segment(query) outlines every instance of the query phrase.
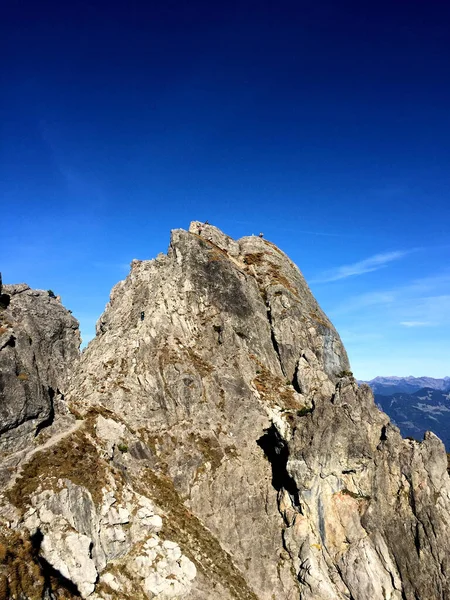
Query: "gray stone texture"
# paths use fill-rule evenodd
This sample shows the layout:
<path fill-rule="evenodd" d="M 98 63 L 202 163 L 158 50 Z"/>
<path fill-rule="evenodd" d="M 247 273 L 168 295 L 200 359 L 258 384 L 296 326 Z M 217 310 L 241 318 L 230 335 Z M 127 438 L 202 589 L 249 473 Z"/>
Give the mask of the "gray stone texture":
<path fill-rule="evenodd" d="M 113 288 L 109 302 L 97 325 L 97 335 L 77 361 L 73 341 L 78 335 L 70 316 L 64 317 L 55 344 L 44 344 L 37 381 L 64 391 L 65 417 L 58 414 L 47 438 L 21 458 L 0 500 L 0 514 L 10 529 L 41 535 L 40 555 L 85 597 L 107 600 L 122 598 L 184 598 L 192 600 L 450 600 L 448 545 L 450 513 L 450 489 L 444 445 L 431 433 L 421 443 L 404 439 L 374 403 L 370 388 L 355 384 L 340 337 L 318 305 L 299 270 L 280 249 L 255 235 L 234 241 L 213 226 L 193 222 L 188 231 L 173 230 L 168 253 L 149 261 L 133 261 L 128 277 Z M 27 323 L 36 293 L 27 288 L 14 294 L 6 287 L 21 323 Z M 46 414 L 43 398 L 31 390 L 27 406 L 44 406 L 37 415 Z M 21 430 L 13 401 L 8 432 Z M 48 340 L 47 321 L 33 319 L 44 332 L 31 337 Z M 27 361 L 26 347 L 15 345 L 20 360 Z M 51 365 L 65 377 L 57 384 Z M 29 298 L 19 306 L 16 297 L 24 292 Z M 61 579 L 61 589 L 71 590 Z"/>
<path fill-rule="evenodd" d="M 79 355 L 80 338 L 77 321 L 62 305 L 57 297 L 51 297 L 47 291 L 33 290 L 23 283 L 18 285 L 4 285 L 0 293 L 3 300 L 0 304 L 0 451 L 7 452 L 28 447 L 39 428 L 53 420 L 56 405 L 61 395 L 65 392 L 69 374 L 77 362 Z"/>

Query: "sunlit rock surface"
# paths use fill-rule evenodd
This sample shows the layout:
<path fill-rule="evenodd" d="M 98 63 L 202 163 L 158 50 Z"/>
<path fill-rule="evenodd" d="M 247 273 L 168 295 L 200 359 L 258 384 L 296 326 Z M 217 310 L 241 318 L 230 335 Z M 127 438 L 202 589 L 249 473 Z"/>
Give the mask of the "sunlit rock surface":
<path fill-rule="evenodd" d="M 199 600 L 418 600 L 450 599 L 448 546 L 450 503 L 446 456 L 442 443 L 431 433 L 420 443 L 404 439 L 374 403 L 370 388 L 355 384 L 340 337 L 315 300 L 299 270 L 280 249 L 262 238 L 251 236 L 234 241 L 213 226 L 194 222 L 188 231 L 173 230 L 168 253 L 149 261 L 133 261 L 129 276 L 113 288 L 109 304 L 97 323 L 97 336 L 68 371 L 61 361 L 66 387 L 53 423 L 40 429 L 32 447 L 26 447 L 16 464 L 8 463 L 0 509 L 2 516 L 0 586 L 12 598 L 87 597 L 97 600 L 171 598 Z M 29 568 L 18 574 L 16 566 L 27 555 Z M 70 322 L 63 329 L 66 333 L 73 330 Z"/>

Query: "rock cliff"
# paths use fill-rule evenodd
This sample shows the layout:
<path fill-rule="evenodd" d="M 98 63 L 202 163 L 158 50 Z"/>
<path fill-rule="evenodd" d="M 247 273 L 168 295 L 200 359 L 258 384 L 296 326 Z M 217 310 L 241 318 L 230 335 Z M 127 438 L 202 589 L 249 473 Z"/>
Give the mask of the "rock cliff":
<path fill-rule="evenodd" d="M 32 290 L 25 284 L 3 286 L 0 278 L 0 452 L 21 449 L 28 445 L 39 430 L 52 422 L 59 399 L 65 390 L 68 376 L 78 358 L 80 339 L 78 323 L 53 294 L 46 291 Z"/>
<path fill-rule="evenodd" d="M 28 360 L 29 349 L 20 344 L 2 346 L 16 352 L 14 361 L 2 362 L 3 399 L 0 442 L 17 458 L 5 457 L 3 492 L 0 499 L 0 598 L 18 598 L 165 599 L 220 600 L 450 600 L 449 560 L 447 550 L 450 515 L 450 489 L 445 450 L 439 439 L 428 433 L 422 443 L 404 439 L 374 403 L 370 388 L 355 383 L 340 337 L 315 300 L 300 272 L 284 253 L 268 241 L 252 236 L 235 241 L 212 226 L 194 222 L 188 231 L 173 230 L 168 253 L 149 261 L 133 261 L 128 277 L 113 288 L 109 304 L 97 324 L 97 335 L 78 360 L 74 350 L 78 334 L 71 318 L 61 306 L 48 319 L 32 321 L 41 333 L 30 337 L 48 340 L 59 314 L 62 319 L 53 343 L 41 343 L 42 356 L 36 360 L 36 387 L 18 397 L 16 363 Z M 39 301 L 58 304 L 39 293 L 6 286 L 10 302 L 5 312 L 16 306 L 17 331 L 26 325 Z M 61 391 L 55 419 L 39 393 L 41 386 Z M 15 302 L 23 293 L 27 303 Z"/>

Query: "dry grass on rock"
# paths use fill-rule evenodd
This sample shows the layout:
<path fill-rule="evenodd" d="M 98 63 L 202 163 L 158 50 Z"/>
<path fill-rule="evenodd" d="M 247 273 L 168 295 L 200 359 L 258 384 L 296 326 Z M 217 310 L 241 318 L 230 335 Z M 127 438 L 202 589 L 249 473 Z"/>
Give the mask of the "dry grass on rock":
<path fill-rule="evenodd" d="M 272 373 L 261 363 L 257 361 L 258 366 L 256 378 L 252 382 L 264 400 L 268 402 L 272 406 L 277 406 L 286 410 L 293 410 L 298 411 L 304 408 L 299 402 L 295 396 L 294 390 L 289 387 L 277 376 Z"/>
<path fill-rule="evenodd" d="M 77 431 L 49 448 L 35 453 L 29 461 L 24 465 L 19 477 L 13 486 L 5 492 L 10 502 L 23 511 L 25 511 L 30 502 L 31 495 L 40 487 L 44 489 L 53 489 L 59 492 L 58 479 L 68 479 L 77 485 L 85 487 L 91 493 L 94 503 L 98 505 L 102 502 L 102 488 L 107 484 L 107 463 L 100 457 L 97 449 L 83 431 Z"/>
<path fill-rule="evenodd" d="M 164 525 L 160 535 L 164 538 L 175 541 L 179 544 L 182 550 L 208 578 L 214 580 L 227 589 L 235 600 L 257 600 L 257 596 L 249 587 L 241 573 L 234 564 L 230 556 L 220 545 L 218 541 L 214 536 L 201 522 L 198 518 L 185 507 L 171 479 L 162 475 L 158 475 L 148 468 L 141 480 L 143 492 L 153 498 L 164 511 L 166 515 L 163 521 Z"/>
<path fill-rule="evenodd" d="M 29 537 L 10 530 L 0 530 L 0 600 L 18 600 L 24 598 L 28 600 L 42 600 L 45 581 L 37 555 L 37 551 Z"/>

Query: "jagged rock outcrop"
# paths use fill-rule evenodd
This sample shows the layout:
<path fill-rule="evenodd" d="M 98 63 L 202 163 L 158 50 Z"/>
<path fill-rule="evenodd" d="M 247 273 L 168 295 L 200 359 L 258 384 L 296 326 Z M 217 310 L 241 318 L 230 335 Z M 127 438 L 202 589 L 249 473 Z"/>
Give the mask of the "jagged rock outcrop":
<path fill-rule="evenodd" d="M 314 299 L 300 272 L 284 253 L 268 241 L 253 236 L 234 241 L 214 227 L 194 221 L 189 231 L 173 230 L 168 254 L 149 261 L 133 261 L 129 276 L 112 290 L 110 301 L 97 326 L 97 334 L 73 369 L 63 402 L 68 406 L 62 426 L 52 426 L 39 445 L 27 453 L 10 477 L 0 503 L 4 527 L 0 548 L 0 587 L 16 598 L 83 596 L 98 600 L 184 598 L 194 600 L 427 600 L 450 599 L 449 562 L 447 551 L 450 516 L 450 489 L 445 450 L 437 437 L 428 433 L 422 443 L 404 439 L 374 403 L 370 388 L 355 383 L 339 336 Z M 20 536 L 22 553 L 30 556 L 28 572 L 17 575 L 18 551 L 11 550 L 11 540 Z M 37 583 L 30 589 L 30 572 Z"/>
<path fill-rule="evenodd" d="M 53 420 L 55 408 L 65 390 L 68 374 L 78 359 L 80 340 L 77 321 L 62 305 L 57 298 L 45 291 L 31 290 L 26 284 L 2 286 L 0 281 L 0 452 L 8 452 L 25 448 L 30 444 L 37 431 Z"/>

